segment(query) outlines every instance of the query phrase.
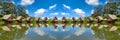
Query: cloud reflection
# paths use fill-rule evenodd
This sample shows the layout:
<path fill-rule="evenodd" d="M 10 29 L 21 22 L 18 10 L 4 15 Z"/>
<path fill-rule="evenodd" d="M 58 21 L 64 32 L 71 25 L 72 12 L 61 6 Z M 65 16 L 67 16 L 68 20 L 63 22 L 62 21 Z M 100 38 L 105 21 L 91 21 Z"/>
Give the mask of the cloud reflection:
<path fill-rule="evenodd" d="M 79 29 L 73 34 L 77 36 L 84 34 L 83 33 L 87 30 L 84 29 Z"/>
<path fill-rule="evenodd" d="M 45 35 L 45 32 L 44 31 L 39 29 L 40 28 L 35 28 L 35 30 L 34 30 L 38 35 L 43 36 Z"/>

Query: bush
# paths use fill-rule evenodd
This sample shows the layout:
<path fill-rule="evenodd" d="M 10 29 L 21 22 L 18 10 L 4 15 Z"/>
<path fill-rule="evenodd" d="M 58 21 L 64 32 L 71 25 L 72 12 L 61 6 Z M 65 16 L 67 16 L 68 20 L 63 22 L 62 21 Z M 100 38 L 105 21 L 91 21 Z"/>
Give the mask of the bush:
<path fill-rule="evenodd" d="M 3 17 L 3 14 L 0 14 L 0 18 Z"/>

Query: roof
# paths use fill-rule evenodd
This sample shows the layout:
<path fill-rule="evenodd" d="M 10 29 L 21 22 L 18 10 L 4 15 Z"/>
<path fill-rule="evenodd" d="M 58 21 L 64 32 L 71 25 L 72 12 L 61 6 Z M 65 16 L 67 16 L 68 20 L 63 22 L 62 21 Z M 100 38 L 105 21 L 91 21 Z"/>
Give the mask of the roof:
<path fill-rule="evenodd" d="M 102 20 L 104 19 L 100 16 L 96 17 L 101 20 Z"/>
<path fill-rule="evenodd" d="M 93 18 L 91 17 L 87 17 L 91 20 L 93 20 Z"/>
<path fill-rule="evenodd" d="M 112 19 L 116 19 L 118 18 L 114 15 L 108 14 L 108 16 Z"/>
<path fill-rule="evenodd" d="M 80 17 L 79 19 L 84 20 L 84 19 Z"/>
<path fill-rule="evenodd" d="M 19 20 L 23 17 L 21 16 L 19 16 L 18 15 L 17 20 Z"/>
<path fill-rule="evenodd" d="M 8 14 L 10 15 L 4 15 L 2 18 L 6 20 L 9 19 L 10 16 L 11 18 L 12 14 Z"/>
<path fill-rule="evenodd" d="M 32 17 L 28 17 L 27 20 L 30 20 L 31 18 Z"/>
<path fill-rule="evenodd" d="M 36 18 L 36 20 L 39 20 L 41 18 Z"/>

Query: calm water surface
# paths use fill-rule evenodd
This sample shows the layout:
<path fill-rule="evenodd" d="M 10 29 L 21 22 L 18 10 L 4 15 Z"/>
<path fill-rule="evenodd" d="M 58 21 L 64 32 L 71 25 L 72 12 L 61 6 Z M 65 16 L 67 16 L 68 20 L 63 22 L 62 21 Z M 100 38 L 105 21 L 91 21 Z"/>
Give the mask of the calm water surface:
<path fill-rule="evenodd" d="M 91 25 L 87 24 L 86 25 L 80 24 L 72 24 L 68 25 L 64 24 L 55 24 L 51 25 L 45 24 L 41 24 L 33 26 L 32 24 L 28 25 L 24 25 L 23 27 L 23 23 L 22 25 L 16 25 L 19 27 L 11 27 L 9 26 L 13 26 L 15 25 L 10 25 L 6 26 L 9 27 L 10 31 L 8 31 L 1 29 L 0 32 L 0 40 L 120 40 L 120 28 L 119 30 L 118 26 L 113 25 L 109 24 L 111 25 L 102 25 L 98 24 L 100 25 L 96 24 Z M 4 27 L 3 25 L 2 27 Z"/>

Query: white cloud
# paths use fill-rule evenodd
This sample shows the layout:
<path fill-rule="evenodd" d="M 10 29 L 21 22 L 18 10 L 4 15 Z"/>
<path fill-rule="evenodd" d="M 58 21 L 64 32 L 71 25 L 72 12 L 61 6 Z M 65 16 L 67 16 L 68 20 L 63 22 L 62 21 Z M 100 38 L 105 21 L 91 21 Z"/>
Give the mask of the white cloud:
<path fill-rule="evenodd" d="M 73 10 L 75 13 L 84 14 L 86 13 L 81 9 L 78 8 Z"/>
<path fill-rule="evenodd" d="M 92 6 L 99 5 L 99 0 L 85 0 L 85 2 L 89 5 L 94 5 Z"/>
<path fill-rule="evenodd" d="M 85 12 L 81 9 L 77 8 L 73 10 L 74 12 L 78 14 L 82 17 L 85 17 Z"/>
<path fill-rule="evenodd" d="M 35 15 L 36 17 L 42 14 L 47 10 L 42 8 L 40 10 L 39 8 L 36 12 L 35 10 Z"/>
<path fill-rule="evenodd" d="M 16 2 L 12 1 L 13 4 L 16 4 L 14 3 Z"/>
<path fill-rule="evenodd" d="M 58 13 L 53 13 L 56 15 L 58 15 Z"/>
<path fill-rule="evenodd" d="M 58 15 L 60 13 L 56 12 L 54 13 L 49 14 L 51 15 Z"/>
<path fill-rule="evenodd" d="M 48 8 L 51 9 L 52 9 L 56 7 L 58 5 L 56 4 L 53 5 Z"/>
<path fill-rule="evenodd" d="M 64 15 L 69 15 L 69 13 L 62 12 L 61 14 Z"/>
<path fill-rule="evenodd" d="M 85 15 L 81 15 L 81 17 L 85 17 Z"/>
<path fill-rule="evenodd" d="M 67 14 L 63 12 L 62 15 L 63 15 Z"/>
<path fill-rule="evenodd" d="M 37 14 L 41 14 L 45 12 L 46 10 L 42 8 L 40 9 L 39 9 L 34 13 Z"/>
<path fill-rule="evenodd" d="M 68 9 L 71 9 L 71 7 L 67 5 L 63 4 L 64 7 Z"/>
<path fill-rule="evenodd" d="M 91 10 L 91 14 L 94 14 L 94 10 Z"/>
<path fill-rule="evenodd" d="M 107 4 L 109 2 L 107 1 L 104 3 Z"/>
<path fill-rule="evenodd" d="M 26 10 L 26 14 L 30 13 L 28 12 L 30 11 Z"/>
<path fill-rule="evenodd" d="M 21 5 L 29 5 L 33 4 L 35 0 L 21 0 Z"/>

